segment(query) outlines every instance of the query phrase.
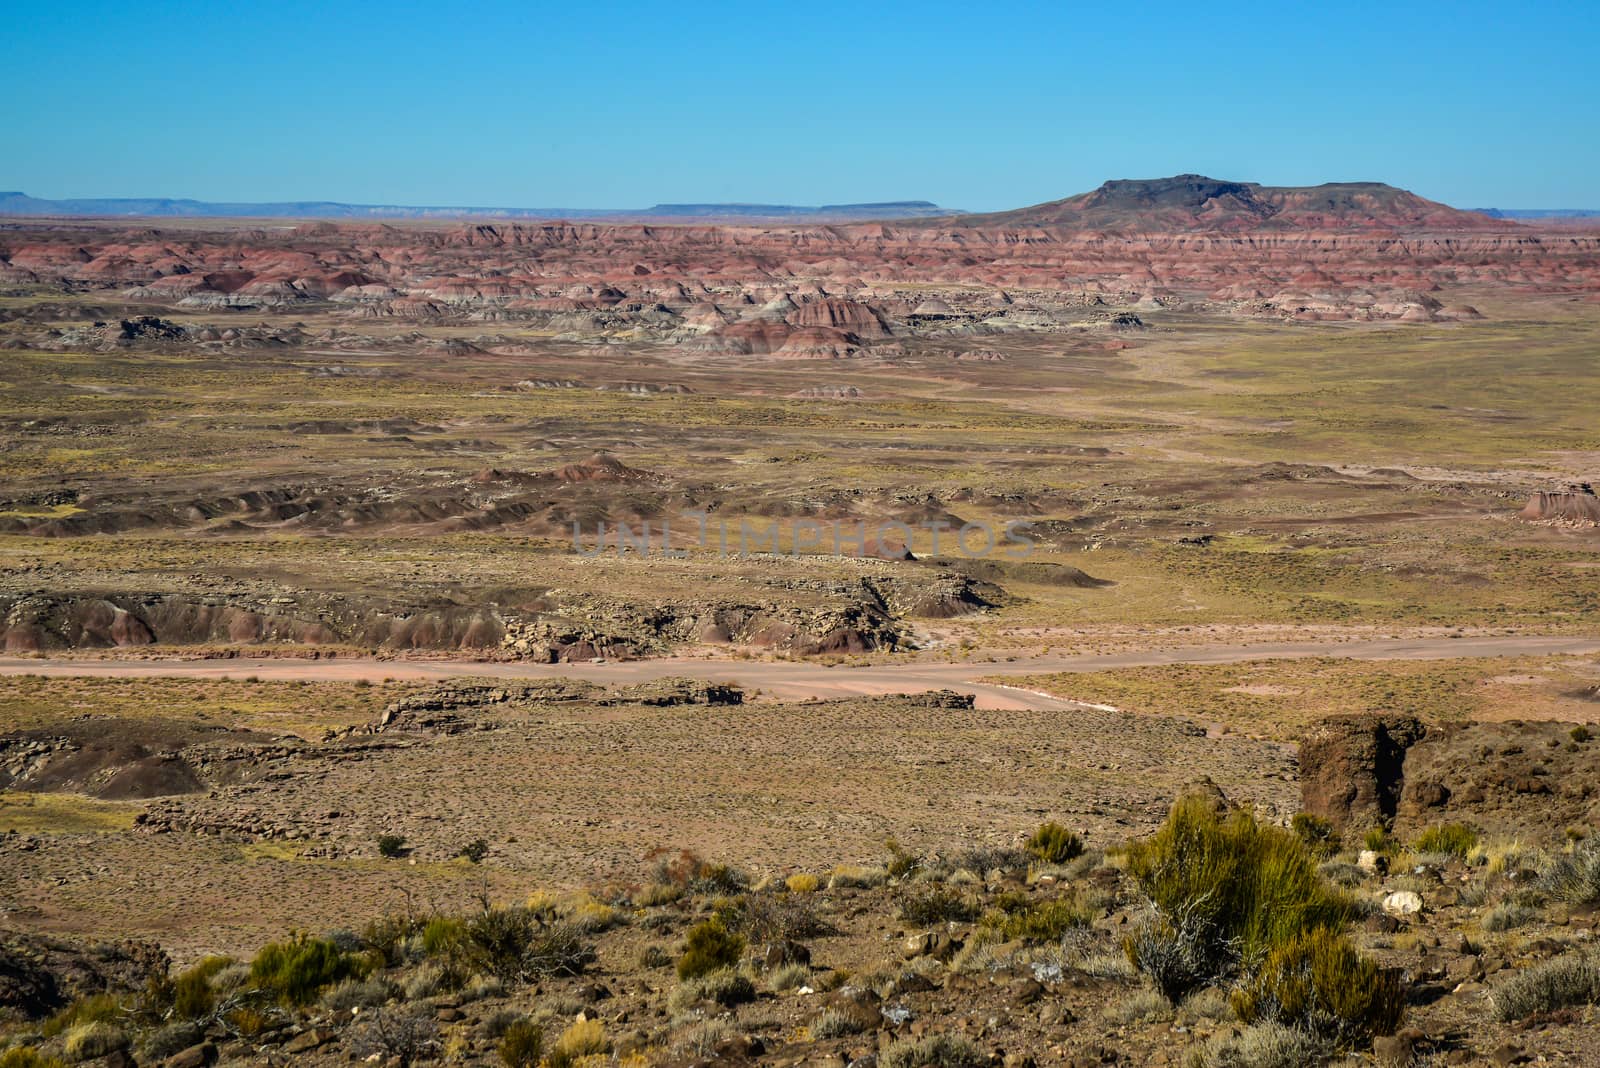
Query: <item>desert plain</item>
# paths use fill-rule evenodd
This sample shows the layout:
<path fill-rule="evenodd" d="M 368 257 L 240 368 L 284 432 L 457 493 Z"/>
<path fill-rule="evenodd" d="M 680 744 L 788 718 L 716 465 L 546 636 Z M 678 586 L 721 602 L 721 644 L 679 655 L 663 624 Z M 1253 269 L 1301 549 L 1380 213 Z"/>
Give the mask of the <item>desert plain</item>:
<path fill-rule="evenodd" d="M 5 1042 L 106 1063 L 515 1063 L 506 1036 L 542 1028 L 550 1063 L 991 1064 L 1596 1063 L 1600 672 L 1600 428 L 1600 230 L 1575 222 L 1519 223 L 1456 210 L 1374 182 L 1282 190 L 1191 176 L 1126 183 L 1014 213 L 819 225 L 50 219 L 0 222 L 0 984 Z M 1245 960 L 1168 994 L 1137 933 L 1170 920 L 1138 853 L 1185 795 L 1295 842 L 1321 884 L 1349 897 L 1344 936 L 1394 984 L 1398 1017 L 1313 1035 L 1253 1006 Z M 338 957 L 303 999 L 263 979 L 262 946 L 312 939 Z M 510 917 L 569 939 L 558 961 L 490 954 L 481 926 Z M 1519 983 L 1563 967 L 1593 986 L 1522 1011 Z M 739 944 L 715 970 L 678 967 L 708 927 Z M 205 1008 L 186 1017 L 158 987 L 203 987 Z M 105 1050 L 70 1039 L 99 1026 Z"/>

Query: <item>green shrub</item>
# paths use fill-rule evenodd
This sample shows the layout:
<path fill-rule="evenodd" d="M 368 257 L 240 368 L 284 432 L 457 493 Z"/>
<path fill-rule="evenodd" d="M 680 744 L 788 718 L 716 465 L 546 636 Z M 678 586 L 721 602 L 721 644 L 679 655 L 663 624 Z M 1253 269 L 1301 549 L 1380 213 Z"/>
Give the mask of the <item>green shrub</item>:
<path fill-rule="evenodd" d="M 677 966 L 677 973 L 681 980 L 696 978 L 718 969 L 735 965 L 744 951 L 745 941 L 743 937 L 729 932 L 720 921 L 713 919 L 697 925 L 688 932 L 684 950 Z"/>
<path fill-rule="evenodd" d="M 422 942 L 423 952 L 431 957 L 451 955 L 460 952 L 470 941 L 466 923 L 459 918 L 449 917 L 434 917 L 425 924 L 422 930 Z"/>
<path fill-rule="evenodd" d="M 510 1024 L 502 1034 L 498 1047 L 498 1054 L 503 1064 L 510 1068 L 537 1068 L 542 1058 L 544 1042 L 544 1030 L 530 1019 L 522 1018 Z"/>
<path fill-rule="evenodd" d="M 0 1054 L 0 1068 L 65 1068 L 64 1062 L 56 1058 L 45 1056 L 32 1047 L 23 1046 L 12 1048 Z"/>
<path fill-rule="evenodd" d="M 209 1016 L 214 1009 L 216 998 L 211 981 L 218 973 L 233 963 L 231 958 L 224 956 L 208 956 L 178 975 L 173 982 L 171 1005 L 173 1016 L 183 1020 L 197 1020 Z"/>
<path fill-rule="evenodd" d="M 1326 859 L 1338 853 L 1342 845 L 1340 837 L 1328 820 L 1308 813 L 1301 812 L 1294 815 L 1291 821 L 1291 829 L 1312 854 L 1321 859 Z"/>
<path fill-rule="evenodd" d="M 1478 842 L 1478 834 L 1473 828 L 1461 823 L 1435 825 L 1425 830 L 1414 843 L 1414 850 L 1419 853 L 1436 853 L 1465 858 Z"/>
<path fill-rule="evenodd" d="M 464 858 L 474 864 L 480 863 L 487 855 L 489 851 L 488 843 L 483 838 L 478 838 L 464 846 L 458 851 L 457 856 Z"/>
<path fill-rule="evenodd" d="M 1405 1009 L 1398 973 L 1380 968 L 1375 961 L 1361 955 L 1347 938 L 1327 928 L 1315 928 L 1298 935 L 1271 951 L 1248 984 L 1234 993 L 1233 1008 L 1243 1023 L 1272 1022 L 1295 1027 L 1346 1045 L 1395 1032 Z"/>
<path fill-rule="evenodd" d="M 927 926 L 952 922 L 971 922 L 978 917 L 979 907 L 975 901 L 953 890 L 940 886 L 905 895 L 901 901 L 900 908 L 901 916 L 907 923 L 919 926 Z"/>
<path fill-rule="evenodd" d="M 297 934 L 284 941 L 266 944 L 251 962 L 251 979 L 256 987 L 269 992 L 287 1005 L 309 1005 L 324 988 L 352 976 L 360 977 L 365 970 L 357 959 L 341 951 L 332 941 Z"/>
<path fill-rule="evenodd" d="M 1008 909 L 1004 907 L 987 912 L 979 923 L 980 937 L 996 941 L 1020 940 L 1026 943 L 1042 943 L 1059 941 L 1068 930 L 1086 926 L 1093 920 L 1091 913 L 1075 897 L 1063 897 L 1042 901 L 1032 901 Z"/>
<path fill-rule="evenodd" d="M 382 834 L 377 839 L 377 848 L 380 856 L 389 859 L 397 858 L 405 854 L 406 840 L 403 836 L 392 834 Z"/>
<path fill-rule="evenodd" d="M 990 1060 L 969 1040 L 959 1035 L 933 1034 L 920 1039 L 904 1039 L 891 1044 L 879 1058 L 880 1068 L 978 1068 Z"/>
<path fill-rule="evenodd" d="M 1580 744 L 1590 741 L 1593 737 L 1593 733 L 1586 725 L 1577 725 L 1570 730 L 1569 736 L 1573 742 Z"/>
<path fill-rule="evenodd" d="M 1084 850 L 1083 841 L 1079 835 L 1061 824 L 1051 821 L 1040 826 L 1028 840 L 1025 847 L 1029 854 L 1046 864 L 1063 864 L 1082 854 Z"/>
<path fill-rule="evenodd" d="M 1364 847 L 1375 852 L 1387 854 L 1394 851 L 1397 844 L 1386 827 L 1378 826 L 1367 830 L 1363 838 Z"/>
<path fill-rule="evenodd" d="M 1600 955 L 1575 950 L 1534 965 L 1499 984 L 1490 993 L 1490 1000 L 1499 1021 L 1512 1022 L 1540 1013 L 1547 1013 L 1570 1007 L 1600 1003 Z"/>
<path fill-rule="evenodd" d="M 921 857 L 904 849 L 896 839 L 890 838 L 884 843 L 889 856 L 884 867 L 890 878 L 902 878 L 921 866 L 922 861 Z"/>
<path fill-rule="evenodd" d="M 602 1023 L 597 1020 L 577 1020 L 565 1030 L 557 1040 L 546 1059 L 547 1068 L 571 1068 L 585 1058 L 609 1053 L 612 1045 L 605 1035 Z"/>
<path fill-rule="evenodd" d="M 81 998 L 66 1007 L 45 1022 L 42 1031 L 47 1036 L 55 1036 L 73 1027 L 94 1022 L 118 1022 L 126 1017 L 126 1008 L 120 1000 L 109 994 L 96 994 Z"/>
<path fill-rule="evenodd" d="M 1154 835 L 1129 847 L 1125 868 L 1158 909 L 1166 930 L 1177 940 L 1178 956 L 1189 961 L 1203 982 L 1221 978 L 1261 960 L 1273 949 L 1316 927 L 1339 928 L 1355 914 L 1355 902 L 1320 878 L 1312 855 L 1294 834 L 1278 828 L 1260 826 L 1249 814 L 1237 811 L 1222 815 L 1203 795 L 1179 799 L 1164 825 Z M 1146 958 L 1131 941 L 1124 947 L 1136 967 Z"/>

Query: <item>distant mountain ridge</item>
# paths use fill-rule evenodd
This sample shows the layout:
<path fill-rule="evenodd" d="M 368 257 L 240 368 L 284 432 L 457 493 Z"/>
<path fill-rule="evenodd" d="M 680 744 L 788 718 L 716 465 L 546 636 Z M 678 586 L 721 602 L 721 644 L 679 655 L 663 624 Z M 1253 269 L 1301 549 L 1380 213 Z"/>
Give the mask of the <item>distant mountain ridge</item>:
<path fill-rule="evenodd" d="M 1516 209 L 1480 208 L 1475 210 L 1492 218 L 1515 219 L 1584 219 L 1600 217 L 1600 209 Z"/>
<path fill-rule="evenodd" d="M 574 219 L 623 221 L 661 219 L 798 221 L 849 221 L 947 216 L 956 213 L 925 200 L 807 206 L 739 203 L 659 204 L 647 209 L 592 209 L 363 205 L 324 201 L 266 202 L 214 202 L 180 198 L 109 198 L 41 199 L 16 191 L 0 192 L 0 216 L 90 216 L 129 217 L 355 219 L 484 218 L 526 220 L 553 220 Z"/>
<path fill-rule="evenodd" d="M 1456 209 L 1381 182 L 1339 182 L 1307 187 L 1273 187 L 1251 182 L 1227 181 L 1196 174 L 1184 174 L 1167 178 L 1107 181 L 1093 191 L 1021 209 L 941 220 L 941 225 L 964 227 L 1047 228 L 1079 231 L 1164 232 L 1266 230 L 1468 230 L 1504 227 L 1485 215 Z"/>

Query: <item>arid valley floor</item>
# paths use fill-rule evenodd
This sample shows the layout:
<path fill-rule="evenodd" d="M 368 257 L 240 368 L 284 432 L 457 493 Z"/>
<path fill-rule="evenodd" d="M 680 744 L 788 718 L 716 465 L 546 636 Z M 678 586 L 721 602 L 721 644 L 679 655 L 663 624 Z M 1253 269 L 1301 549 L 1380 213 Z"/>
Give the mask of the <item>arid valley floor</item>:
<path fill-rule="evenodd" d="M 1377 185 L 1276 190 L 1187 179 L 1121 184 L 1019 214 L 824 226 L 0 220 L 0 1043 L 111 1064 L 500 1062 L 513 1024 L 608 1063 L 939 1064 L 1600 1063 L 1600 625 L 1600 234 L 1600 228 L 1493 221 Z M 1307 1041 L 1288 1061 L 1247 1060 L 1246 1041 L 1300 1041 L 1248 1025 L 1243 971 L 1166 996 L 1126 950 L 1156 915 L 1138 852 L 1183 794 L 1241 808 L 1313 857 L 1318 879 L 1349 896 L 1349 940 L 1403 986 L 1404 1020 Z M 308 997 L 263 1001 L 258 950 L 294 932 L 331 947 L 326 981 Z M 502 967 L 478 927 L 514 915 L 567 956 Z M 1516 983 L 1575 961 L 1593 994 L 1519 1011 Z M 740 943 L 711 983 L 673 970 L 706 920 Z M 599 524 L 656 531 L 654 552 L 592 551 Z M 870 553 L 837 552 L 814 533 L 864 525 Z M 742 527 L 765 539 L 754 553 L 723 552 L 714 532 Z M 152 974 L 204 995 L 187 1017 Z M 973 544 L 1011 524 L 1028 552 Z M 1076 833 L 1071 849 L 1029 837 L 1049 822 Z"/>

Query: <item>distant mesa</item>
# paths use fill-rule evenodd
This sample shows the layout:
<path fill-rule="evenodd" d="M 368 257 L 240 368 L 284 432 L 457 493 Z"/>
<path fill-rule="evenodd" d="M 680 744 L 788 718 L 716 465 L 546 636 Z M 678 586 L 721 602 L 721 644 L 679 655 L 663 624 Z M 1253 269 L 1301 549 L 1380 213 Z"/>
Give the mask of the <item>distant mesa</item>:
<path fill-rule="evenodd" d="M 1165 178 L 1107 181 L 1094 191 L 1021 209 L 941 220 L 941 224 L 962 227 L 1040 228 L 1083 231 L 1160 232 L 1222 231 L 1266 229 L 1299 230 L 1474 230 L 1503 228 L 1505 224 L 1480 213 L 1458 210 L 1381 182 L 1339 182 L 1307 187 L 1277 187 L 1248 182 L 1219 180 L 1194 173 Z"/>
<path fill-rule="evenodd" d="M 41 199 L 19 191 L 0 192 L 0 216 L 76 216 L 131 217 L 345 219 L 356 220 L 387 219 L 468 218 L 524 220 L 666 221 L 737 222 L 842 222 L 947 216 L 958 213 L 924 200 L 911 200 L 814 206 L 733 203 L 660 204 L 644 209 L 608 208 L 519 208 L 515 207 L 367 205 L 325 201 L 256 202 L 218 202 L 166 197 Z"/>

